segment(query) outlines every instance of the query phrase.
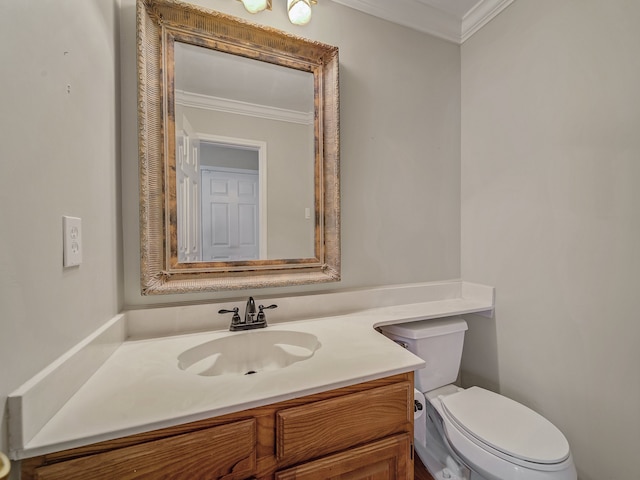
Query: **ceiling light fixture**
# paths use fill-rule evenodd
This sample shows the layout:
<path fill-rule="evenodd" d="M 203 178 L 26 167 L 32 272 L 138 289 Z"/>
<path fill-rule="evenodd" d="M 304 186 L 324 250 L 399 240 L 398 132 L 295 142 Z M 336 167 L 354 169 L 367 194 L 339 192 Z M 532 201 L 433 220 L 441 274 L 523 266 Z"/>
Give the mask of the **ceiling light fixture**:
<path fill-rule="evenodd" d="M 311 19 L 312 12 L 311 5 L 316 5 L 318 0 L 287 0 L 287 9 L 289 20 L 296 25 L 306 25 Z M 272 10 L 272 0 L 237 0 L 240 1 L 248 12 L 253 14 L 258 13 L 264 10 Z"/>
<path fill-rule="evenodd" d="M 287 0 L 287 8 L 289 19 L 293 24 L 298 25 L 305 25 L 310 22 L 311 16 L 311 5 L 317 3 L 317 0 Z"/>
<path fill-rule="evenodd" d="M 238 0 L 242 2 L 246 10 L 251 13 L 257 13 L 266 9 L 271 10 L 272 8 L 272 0 Z"/>

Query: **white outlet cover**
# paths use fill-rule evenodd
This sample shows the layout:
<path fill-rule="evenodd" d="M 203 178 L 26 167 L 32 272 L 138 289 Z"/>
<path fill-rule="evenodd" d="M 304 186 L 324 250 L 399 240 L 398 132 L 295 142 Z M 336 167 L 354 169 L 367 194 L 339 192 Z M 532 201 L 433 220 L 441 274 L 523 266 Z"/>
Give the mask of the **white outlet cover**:
<path fill-rule="evenodd" d="M 80 265 L 82 261 L 82 242 L 81 219 L 76 217 L 63 216 L 63 267 L 71 267 Z"/>

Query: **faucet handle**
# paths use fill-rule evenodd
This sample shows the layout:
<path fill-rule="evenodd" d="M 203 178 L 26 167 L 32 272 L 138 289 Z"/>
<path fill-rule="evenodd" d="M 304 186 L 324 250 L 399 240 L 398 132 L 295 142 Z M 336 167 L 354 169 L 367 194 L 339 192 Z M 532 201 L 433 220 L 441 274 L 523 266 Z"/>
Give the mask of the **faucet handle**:
<path fill-rule="evenodd" d="M 239 307 L 236 307 L 231 310 L 225 309 L 221 309 L 217 312 L 220 314 L 224 314 L 231 313 L 238 314 L 239 310 Z"/>
<path fill-rule="evenodd" d="M 267 306 L 259 305 L 259 312 L 263 312 L 263 310 L 268 309 L 273 309 L 277 308 L 277 305 L 275 304 L 271 304 L 273 305 Z"/>
<path fill-rule="evenodd" d="M 256 323 L 266 326 L 266 315 L 263 310 L 268 309 L 272 309 L 277 308 L 277 305 L 273 304 L 271 305 L 266 307 L 262 305 L 259 305 L 258 309 L 259 309 L 256 320 Z"/>
<path fill-rule="evenodd" d="M 231 310 L 225 309 L 220 309 L 217 313 L 222 314 L 233 313 L 232 320 L 232 325 L 237 324 L 241 322 L 241 319 L 239 315 L 239 307 L 236 307 Z"/>

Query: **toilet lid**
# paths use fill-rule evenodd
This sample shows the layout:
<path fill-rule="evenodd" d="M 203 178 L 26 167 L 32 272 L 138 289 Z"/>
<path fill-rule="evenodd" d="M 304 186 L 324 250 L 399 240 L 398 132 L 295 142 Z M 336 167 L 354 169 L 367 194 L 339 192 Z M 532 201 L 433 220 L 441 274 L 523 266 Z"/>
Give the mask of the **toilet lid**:
<path fill-rule="evenodd" d="M 560 430 L 539 414 L 519 403 L 500 395 L 478 387 L 471 388 L 440 398 L 446 415 L 461 431 L 476 440 L 506 455 L 530 462 L 545 464 L 559 463 L 568 458 L 570 452 L 568 442 Z"/>

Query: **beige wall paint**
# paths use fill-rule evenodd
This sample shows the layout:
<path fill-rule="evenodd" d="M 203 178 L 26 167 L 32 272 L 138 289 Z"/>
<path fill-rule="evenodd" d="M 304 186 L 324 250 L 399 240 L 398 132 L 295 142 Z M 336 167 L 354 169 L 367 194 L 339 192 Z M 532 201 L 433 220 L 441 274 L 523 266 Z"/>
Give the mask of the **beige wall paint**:
<path fill-rule="evenodd" d="M 472 318 L 463 364 L 466 381 L 498 386 L 502 392 L 542 412 L 565 432 L 571 444 L 581 480 L 625 480 L 639 477 L 637 453 L 640 449 L 640 324 L 637 311 L 640 232 L 640 59 L 639 2 L 619 0 L 518 0 L 462 46 L 462 277 L 497 287 L 496 319 Z"/>
<path fill-rule="evenodd" d="M 0 30 L 3 36 L 0 48 L 2 107 L 0 111 L 0 270 L 0 416 L 2 423 L 0 450 L 6 451 L 5 399 L 8 394 L 117 313 L 122 305 L 122 267 L 119 171 L 118 92 L 119 58 L 118 35 L 119 0 L 69 0 L 52 2 L 19 0 L 3 2 L 0 8 Z M 82 217 L 83 262 L 78 268 L 62 268 L 62 215 Z"/>
<path fill-rule="evenodd" d="M 122 84 L 124 237 L 125 257 L 125 302 L 129 306 L 168 302 L 265 295 L 457 278 L 459 274 L 459 234 L 460 63 L 459 46 L 377 19 L 327 0 L 314 5 L 312 22 L 304 27 L 295 27 L 287 20 L 284 1 L 274 1 L 273 10 L 250 16 L 238 1 L 200 0 L 195 3 L 337 46 L 340 50 L 342 225 L 342 282 L 302 287 L 175 296 L 142 297 L 139 292 L 139 238 L 137 209 L 125 206 L 136 205 L 138 200 L 135 124 L 136 118 L 135 85 L 135 16 L 133 0 L 123 0 L 122 34 L 123 80 Z"/>

